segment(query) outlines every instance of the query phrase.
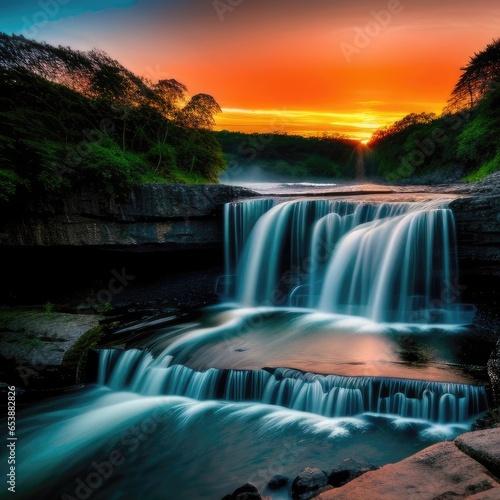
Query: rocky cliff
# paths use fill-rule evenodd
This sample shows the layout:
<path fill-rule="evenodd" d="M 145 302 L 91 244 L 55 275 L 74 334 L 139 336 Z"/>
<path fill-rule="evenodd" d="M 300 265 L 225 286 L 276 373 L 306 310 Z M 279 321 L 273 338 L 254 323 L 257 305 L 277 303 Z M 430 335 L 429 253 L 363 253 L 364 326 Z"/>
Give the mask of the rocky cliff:
<path fill-rule="evenodd" d="M 500 172 L 490 176 L 480 183 L 468 185 L 463 185 L 457 188 L 453 192 L 464 196 L 453 201 L 450 206 L 454 213 L 456 222 L 458 244 L 457 248 L 460 274 L 460 283 L 458 288 L 461 300 L 476 304 L 479 308 L 474 322 L 483 330 L 496 333 L 500 319 Z"/>
<path fill-rule="evenodd" d="M 122 247 L 132 251 L 163 250 L 177 250 L 221 247 L 223 238 L 221 221 L 223 204 L 237 199 L 253 196 L 253 192 L 242 188 L 224 185 L 146 185 L 134 190 L 125 202 L 101 199 L 95 193 L 85 192 L 73 193 L 55 203 L 41 205 L 18 217 L 9 216 L 8 220 L 0 225 L 0 246 L 40 246 L 44 247 L 65 246 Z"/>
<path fill-rule="evenodd" d="M 500 277 L 500 172 L 489 177 L 484 181 L 475 185 L 464 186 L 454 191 L 467 196 L 451 202 L 451 207 L 455 215 L 457 227 L 458 246 L 459 258 L 465 271 L 469 274 Z"/>

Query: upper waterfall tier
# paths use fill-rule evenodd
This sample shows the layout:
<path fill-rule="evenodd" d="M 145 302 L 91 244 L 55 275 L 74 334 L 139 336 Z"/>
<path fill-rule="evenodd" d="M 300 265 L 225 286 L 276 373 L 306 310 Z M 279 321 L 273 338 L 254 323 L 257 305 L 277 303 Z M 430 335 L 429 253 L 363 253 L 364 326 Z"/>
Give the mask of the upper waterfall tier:
<path fill-rule="evenodd" d="M 358 202 L 322 200 L 289 201 L 277 204 L 271 200 L 253 200 L 241 203 L 232 203 L 225 206 L 226 242 L 226 272 L 233 277 L 227 290 L 229 297 L 246 306 L 264 305 L 309 307 L 329 312 L 367 317 L 377 322 L 464 323 L 465 313 L 457 302 L 457 283 L 458 277 L 454 217 L 446 202 L 436 201 L 421 203 L 370 204 Z"/>

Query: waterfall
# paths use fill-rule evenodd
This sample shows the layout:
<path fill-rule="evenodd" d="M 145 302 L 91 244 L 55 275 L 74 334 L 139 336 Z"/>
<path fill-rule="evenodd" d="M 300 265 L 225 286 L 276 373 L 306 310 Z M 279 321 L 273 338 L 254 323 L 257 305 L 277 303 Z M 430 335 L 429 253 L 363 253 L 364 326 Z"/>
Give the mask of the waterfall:
<path fill-rule="evenodd" d="M 270 209 L 274 204 L 273 200 L 265 199 L 267 200 L 251 200 L 244 203 L 236 204 L 226 204 L 224 207 L 224 213 L 225 229 L 224 233 L 225 255 L 225 266 L 226 276 L 233 276 L 236 272 L 247 240 L 253 228 L 262 215 Z M 226 285 L 225 292 L 229 296 L 234 294 L 234 284 L 230 279 L 224 284 Z"/>
<path fill-rule="evenodd" d="M 182 396 L 198 400 L 208 400 L 249 401 L 279 406 L 329 417 L 342 417 L 370 413 L 397 415 L 401 417 L 426 420 L 443 424 L 468 422 L 486 409 L 486 395 L 484 387 L 472 385 L 374 377 L 351 377 L 305 373 L 293 369 L 259 370 L 236 370 L 211 368 L 204 372 L 199 372 L 182 365 L 160 366 L 148 352 L 132 349 L 117 355 L 118 351 L 104 350 L 100 353 L 100 380 L 114 390 L 124 391 L 129 390 L 143 394 Z"/>
<path fill-rule="evenodd" d="M 225 208 L 226 254 L 226 272 L 234 276 L 232 295 L 237 302 L 246 306 L 264 305 L 309 307 L 327 312 L 367 317 L 377 322 L 460 324 L 469 321 L 451 291 L 458 280 L 454 217 L 446 202 L 368 204 L 360 202 L 321 200 L 289 201 L 277 204 L 270 200 L 255 201 L 228 204 Z"/>

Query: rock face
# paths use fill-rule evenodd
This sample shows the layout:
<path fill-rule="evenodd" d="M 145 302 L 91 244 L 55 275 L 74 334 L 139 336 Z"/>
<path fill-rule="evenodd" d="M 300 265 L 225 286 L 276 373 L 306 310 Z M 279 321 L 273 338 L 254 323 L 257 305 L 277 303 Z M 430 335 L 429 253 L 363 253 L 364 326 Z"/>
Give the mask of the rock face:
<path fill-rule="evenodd" d="M 475 276 L 479 280 L 500 279 L 500 171 L 489 176 L 481 182 L 476 184 L 464 185 L 453 190 L 453 193 L 465 196 L 451 202 L 450 207 L 454 213 L 456 224 L 458 244 L 458 256 L 465 279 L 470 279 Z"/>
<path fill-rule="evenodd" d="M 451 293 L 458 297 L 458 301 L 473 303 L 479 307 L 475 322 L 484 331 L 495 331 L 500 320 L 500 311 L 498 305 L 500 301 L 500 195 L 500 172 L 490 176 L 480 183 L 462 186 L 454 191 L 455 194 L 461 194 L 466 196 L 455 200 L 449 204 L 455 215 L 457 235 L 457 246 L 460 274 L 460 283 L 451 286 Z"/>
<path fill-rule="evenodd" d="M 132 191 L 127 201 L 102 200 L 94 193 L 86 192 L 72 193 L 58 203 L 33 207 L 29 214 L 0 223 L 0 246 L 73 246 L 120 247 L 139 250 L 174 250 L 221 247 L 223 237 L 222 208 L 225 203 L 256 194 L 243 188 L 224 185 L 145 185 Z"/>
<path fill-rule="evenodd" d="M 459 255 L 459 260 L 464 263 L 468 272 L 472 274 L 493 275 L 500 279 L 500 195 L 485 195 L 475 196 L 473 192 L 471 197 L 458 199 L 452 202 L 450 206 L 454 213 L 456 221 Z"/>
<path fill-rule="evenodd" d="M 487 365 L 488 375 L 490 379 L 494 405 L 496 408 L 500 408 L 500 340 L 496 343 L 496 347 L 492 353 L 488 361 Z"/>

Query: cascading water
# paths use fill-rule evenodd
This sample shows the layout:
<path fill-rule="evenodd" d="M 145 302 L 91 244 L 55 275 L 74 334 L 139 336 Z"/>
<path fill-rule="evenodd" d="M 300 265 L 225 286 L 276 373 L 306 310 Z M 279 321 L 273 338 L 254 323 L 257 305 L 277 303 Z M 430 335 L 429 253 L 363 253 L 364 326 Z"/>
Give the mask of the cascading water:
<path fill-rule="evenodd" d="M 328 312 L 366 317 L 379 322 L 459 324 L 467 321 L 460 306 L 450 292 L 458 277 L 455 246 L 455 229 L 453 215 L 444 201 L 422 203 L 372 204 L 322 200 L 292 201 L 273 205 L 268 199 L 232 204 L 226 206 L 226 268 L 228 273 L 236 276 L 234 299 L 239 303 L 248 306 L 264 305 L 279 306 L 291 305 L 308 307 Z"/>
<path fill-rule="evenodd" d="M 127 350 L 122 355 L 119 351 L 105 350 L 100 352 L 100 379 L 111 388 L 118 391 L 130 390 L 149 395 L 175 395 L 201 400 L 219 399 L 233 401 L 249 401 L 285 407 L 295 410 L 318 414 L 328 417 L 343 417 L 367 413 L 389 414 L 409 418 L 426 420 L 443 424 L 466 423 L 486 409 L 486 396 L 484 388 L 472 385 L 371 377 L 347 377 L 332 375 L 325 376 L 288 369 L 277 369 L 271 372 L 263 370 L 221 370 L 212 368 L 204 372 L 199 372 L 181 365 L 164 366 L 153 359 L 150 353 L 137 350 Z"/>

